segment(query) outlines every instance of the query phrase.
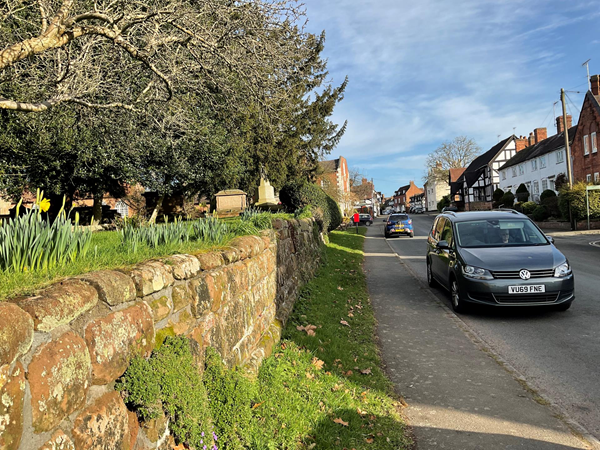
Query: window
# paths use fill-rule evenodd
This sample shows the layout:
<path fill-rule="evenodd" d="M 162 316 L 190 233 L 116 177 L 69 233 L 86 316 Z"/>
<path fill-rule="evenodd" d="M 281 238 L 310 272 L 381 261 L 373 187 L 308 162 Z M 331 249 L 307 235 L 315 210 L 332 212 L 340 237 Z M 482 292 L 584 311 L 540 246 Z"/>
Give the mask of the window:
<path fill-rule="evenodd" d="M 591 174 L 587 174 L 586 179 L 587 182 L 591 182 L 592 179 L 592 175 Z"/>
<path fill-rule="evenodd" d="M 600 173 L 596 172 L 595 174 L 594 172 L 594 182 L 596 182 L 600 181 Z"/>
<path fill-rule="evenodd" d="M 519 167 L 519 175 L 524 175 L 525 171 L 524 168 L 524 164 L 521 164 L 517 167 Z"/>
<path fill-rule="evenodd" d="M 557 164 L 560 163 L 564 162 L 564 152 L 563 150 L 559 150 L 556 154 L 556 160 Z"/>
<path fill-rule="evenodd" d="M 543 179 L 542 182 L 542 191 L 544 191 L 548 189 L 548 181 L 547 179 Z"/>
<path fill-rule="evenodd" d="M 516 177 L 517 176 L 517 172 L 516 167 L 513 166 L 512 169 L 512 177 Z"/>
<path fill-rule="evenodd" d="M 453 236 L 452 223 L 448 220 L 446 220 L 446 223 L 442 232 L 441 240 L 443 240 L 447 241 L 451 248 L 453 245 Z"/>
<path fill-rule="evenodd" d="M 546 166 L 546 156 L 540 156 L 540 168 L 545 168 Z"/>
<path fill-rule="evenodd" d="M 532 171 L 536 171 L 537 169 L 537 159 L 534 159 L 531 161 Z"/>
<path fill-rule="evenodd" d="M 537 180 L 533 182 L 533 193 L 535 194 L 539 194 L 539 183 Z"/>
<path fill-rule="evenodd" d="M 548 180 L 549 182 L 549 188 L 554 191 L 556 190 L 555 187 L 555 185 L 554 180 Z"/>
<path fill-rule="evenodd" d="M 593 132 L 591 135 L 591 141 L 592 149 L 592 153 L 597 153 L 597 147 L 596 132 Z"/>
<path fill-rule="evenodd" d="M 589 135 L 587 135 L 583 136 L 584 151 L 584 155 L 589 155 Z"/>
<path fill-rule="evenodd" d="M 506 175 L 506 170 L 502 171 L 502 179 L 505 180 L 506 180 L 507 176 Z"/>
<path fill-rule="evenodd" d="M 128 217 L 128 205 L 122 201 L 120 200 L 116 203 L 115 207 L 118 213 L 119 213 L 121 217 Z"/>

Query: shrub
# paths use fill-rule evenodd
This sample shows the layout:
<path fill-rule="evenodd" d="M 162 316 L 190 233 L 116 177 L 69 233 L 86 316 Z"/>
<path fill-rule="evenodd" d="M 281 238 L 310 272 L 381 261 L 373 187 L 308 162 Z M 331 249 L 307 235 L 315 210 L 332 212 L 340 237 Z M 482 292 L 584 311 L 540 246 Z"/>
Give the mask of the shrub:
<path fill-rule="evenodd" d="M 314 216 L 322 231 L 329 231 L 338 227 L 341 223 L 341 212 L 336 202 L 319 187 L 312 183 L 305 182 L 303 183 L 291 183 L 284 186 L 280 192 L 280 200 L 290 212 L 296 211 L 310 205 Z"/>
<path fill-rule="evenodd" d="M 45 270 L 64 265 L 86 255 L 89 250 L 91 239 L 91 232 L 82 230 L 79 226 L 79 215 L 76 213 L 74 227 L 64 208 L 64 203 L 53 223 L 46 213 L 51 203 L 38 191 L 35 210 L 33 207 L 20 216 L 21 201 L 17 204 L 15 217 L 4 222 L 0 219 L 0 271 L 21 272 Z"/>
<path fill-rule="evenodd" d="M 552 197 L 548 197 L 543 201 L 540 203 L 548 208 L 548 212 L 549 216 L 554 217 L 560 217 L 561 215 L 559 207 L 559 200 L 557 196 Z"/>
<path fill-rule="evenodd" d="M 229 449 L 245 449 L 243 432 L 249 428 L 252 420 L 252 400 L 254 392 L 254 384 L 242 374 L 238 368 L 229 370 L 224 366 L 220 356 L 214 349 L 209 347 L 206 352 L 205 369 L 203 376 L 203 383 L 207 392 L 211 414 L 216 433 L 218 437 L 219 447 Z"/>
<path fill-rule="evenodd" d="M 555 189 L 560 192 L 563 188 L 568 186 L 568 179 L 566 175 L 567 174 L 561 173 L 556 176 L 555 181 Z"/>
<path fill-rule="evenodd" d="M 117 382 L 115 388 L 123 393 L 126 405 L 137 412 L 142 420 L 157 418 L 164 413 L 169 422 L 169 427 L 178 443 L 186 443 L 195 448 L 202 449 L 204 444 L 214 444 L 210 430 L 211 426 L 207 394 L 192 354 L 190 341 L 184 337 L 167 337 L 162 346 L 153 352 L 149 360 L 138 357 L 134 358 L 126 372 Z"/>
<path fill-rule="evenodd" d="M 535 202 L 529 201 L 530 202 L 526 202 L 521 205 L 523 213 L 526 214 L 532 214 L 533 212 L 538 206 Z"/>
<path fill-rule="evenodd" d="M 540 203 L 542 203 L 543 204 L 545 199 L 552 198 L 556 198 L 557 196 L 555 192 L 553 190 L 547 189 L 548 190 L 544 190 L 540 195 Z"/>
<path fill-rule="evenodd" d="M 558 203 L 562 216 L 567 219 L 569 218 L 568 206 L 570 200 L 573 215 L 576 220 L 581 220 L 587 217 L 586 206 L 586 187 L 588 184 L 582 181 L 573 185 L 573 189 L 563 186 L 560 192 Z M 596 191 L 589 191 L 589 200 L 590 218 L 600 218 L 600 192 Z"/>
<path fill-rule="evenodd" d="M 538 222 L 540 222 L 546 220 L 549 216 L 548 210 L 546 206 L 542 205 L 538 205 L 533 211 L 532 215 L 534 220 Z"/>
<path fill-rule="evenodd" d="M 516 192 L 516 197 L 519 202 L 527 202 L 529 198 L 529 192 L 527 189 L 526 185 L 522 182 L 517 189 Z"/>
<path fill-rule="evenodd" d="M 450 206 L 451 202 L 450 199 L 450 195 L 445 195 L 447 196 L 443 196 L 441 200 L 437 203 L 437 209 L 440 213 L 444 207 L 446 207 Z"/>
<path fill-rule="evenodd" d="M 523 203 L 522 202 L 518 202 L 513 205 L 513 209 L 519 212 L 523 212 L 523 208 L 522 207 Z"/>
<path fill-rule="evenodd" d="M 493 200 L 492 204 L 493 208 L 497 208 L 500 206 L 502 197 L 505 193 L 502 189 L 499 188 L 494 191 L 493 196 Z"/>
<path fill-rule="evenodd" d="M 515 198 L 513 193 L 509 191 L 508 190 L 501 198 L 500 202 L 503 207 L 510 208 L 513 206 Z"/>

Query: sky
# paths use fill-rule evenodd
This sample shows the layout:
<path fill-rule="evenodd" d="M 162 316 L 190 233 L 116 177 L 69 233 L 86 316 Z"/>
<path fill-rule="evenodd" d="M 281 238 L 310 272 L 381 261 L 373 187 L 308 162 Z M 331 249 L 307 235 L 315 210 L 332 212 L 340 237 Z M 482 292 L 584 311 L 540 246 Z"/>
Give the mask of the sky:
<path fill-rule="evenodd" d="M 348 128 L 340 143 L 327 159 L 345 156 L 351 169 L 358 169 L 374 181 L 376 189 L 388 196 L 411 180 L 422 188 L 426 156 L 442 143 L 463 135 L 473 138 L 484 152 L 510 134 L 527 135 L 535 128 L 547 127 L 549 136 L 556 134 L 554 117 L 561 114 L 560 95 L 561 87 L 568 91 L 567 109 L 576 124 L 587 86 L 587 75 L 582 63 L 589 59 L 590 75 L 600 73 L 600 35 L 597 25 L 600 14 L 597 0 L 418 0 L 303 0 L 308 18 L 306 29 L 312 33 L 326 32 L 324 56 L 328 61 L 329 81 L 338 86 L 348 75 L 349 81 L 344 100 L 337 105 L 332 120 L 338 124 L 348 120 Z"/>

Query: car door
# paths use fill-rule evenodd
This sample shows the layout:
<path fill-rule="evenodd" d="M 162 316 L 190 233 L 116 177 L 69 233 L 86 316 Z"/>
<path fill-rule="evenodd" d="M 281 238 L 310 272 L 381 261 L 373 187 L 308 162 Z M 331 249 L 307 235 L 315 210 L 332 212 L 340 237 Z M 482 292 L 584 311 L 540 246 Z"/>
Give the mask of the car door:
<path fill-rule="evenodd" d="M 451 249 L 439 250 L 437 254 L 438 262 L 438 269 L 439 279 L 449 287 L 449 276 L 456 259 L 454 235 L 451 221 L 446 219 L 441 232 L 440 241 L 446 241 Z"/>
<path fill-rule="evenodd" d="M 437 244 L 441 239 L 442 235 L 447 219 L 443 217 L 439 217 L 436 222 L 435 226 L 432 230 L 432 237 L 431 242 L 432 248 L 431 255 L 431 267 L 433 276 L 441 282 L 445 282 L 443 275 L 444 272 L 441 266 L 440 254 L 442 251 L 437 248 Z"/>

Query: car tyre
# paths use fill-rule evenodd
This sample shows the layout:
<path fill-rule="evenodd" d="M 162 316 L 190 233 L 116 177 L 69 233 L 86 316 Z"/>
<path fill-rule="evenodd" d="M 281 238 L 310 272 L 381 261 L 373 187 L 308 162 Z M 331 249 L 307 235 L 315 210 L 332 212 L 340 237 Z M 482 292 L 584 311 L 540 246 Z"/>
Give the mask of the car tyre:
<path fill-rule="evenodd" d="M 460 296 L 460 292 L 457 280 L 452 278 L 451 287 L 451 298 L 452 306 L 453 310 L 457 313 L 465 313 L 467 309 L 467 306 L 464 300 Z"/>
<path fill-rule="evenodd" d="M 412 232 L 409 234 L 410 238 L 413 238 L 414 236 L 414 232 Z"/>
<path fill-rule="evenodd" d="M 557 311 L 566 311 L 571 307 L 572 303 L 572 301 L 568 301 L 560 304 L 555 307 Z"/>
<path fill-rule="evenodd" d="M 437 283 L 433 277 L 431 269 L 431 265 L 428 259 L 426 266 L 427 266 L 427 281 L 429 286 L 432 287 L 432 288 L 437 286 Z"/>
<path fill-rule="evenodd" d="M 371 224 L 371 222 L 367 221 L 366 224 L 366 226 L 370 226 Z"/>

